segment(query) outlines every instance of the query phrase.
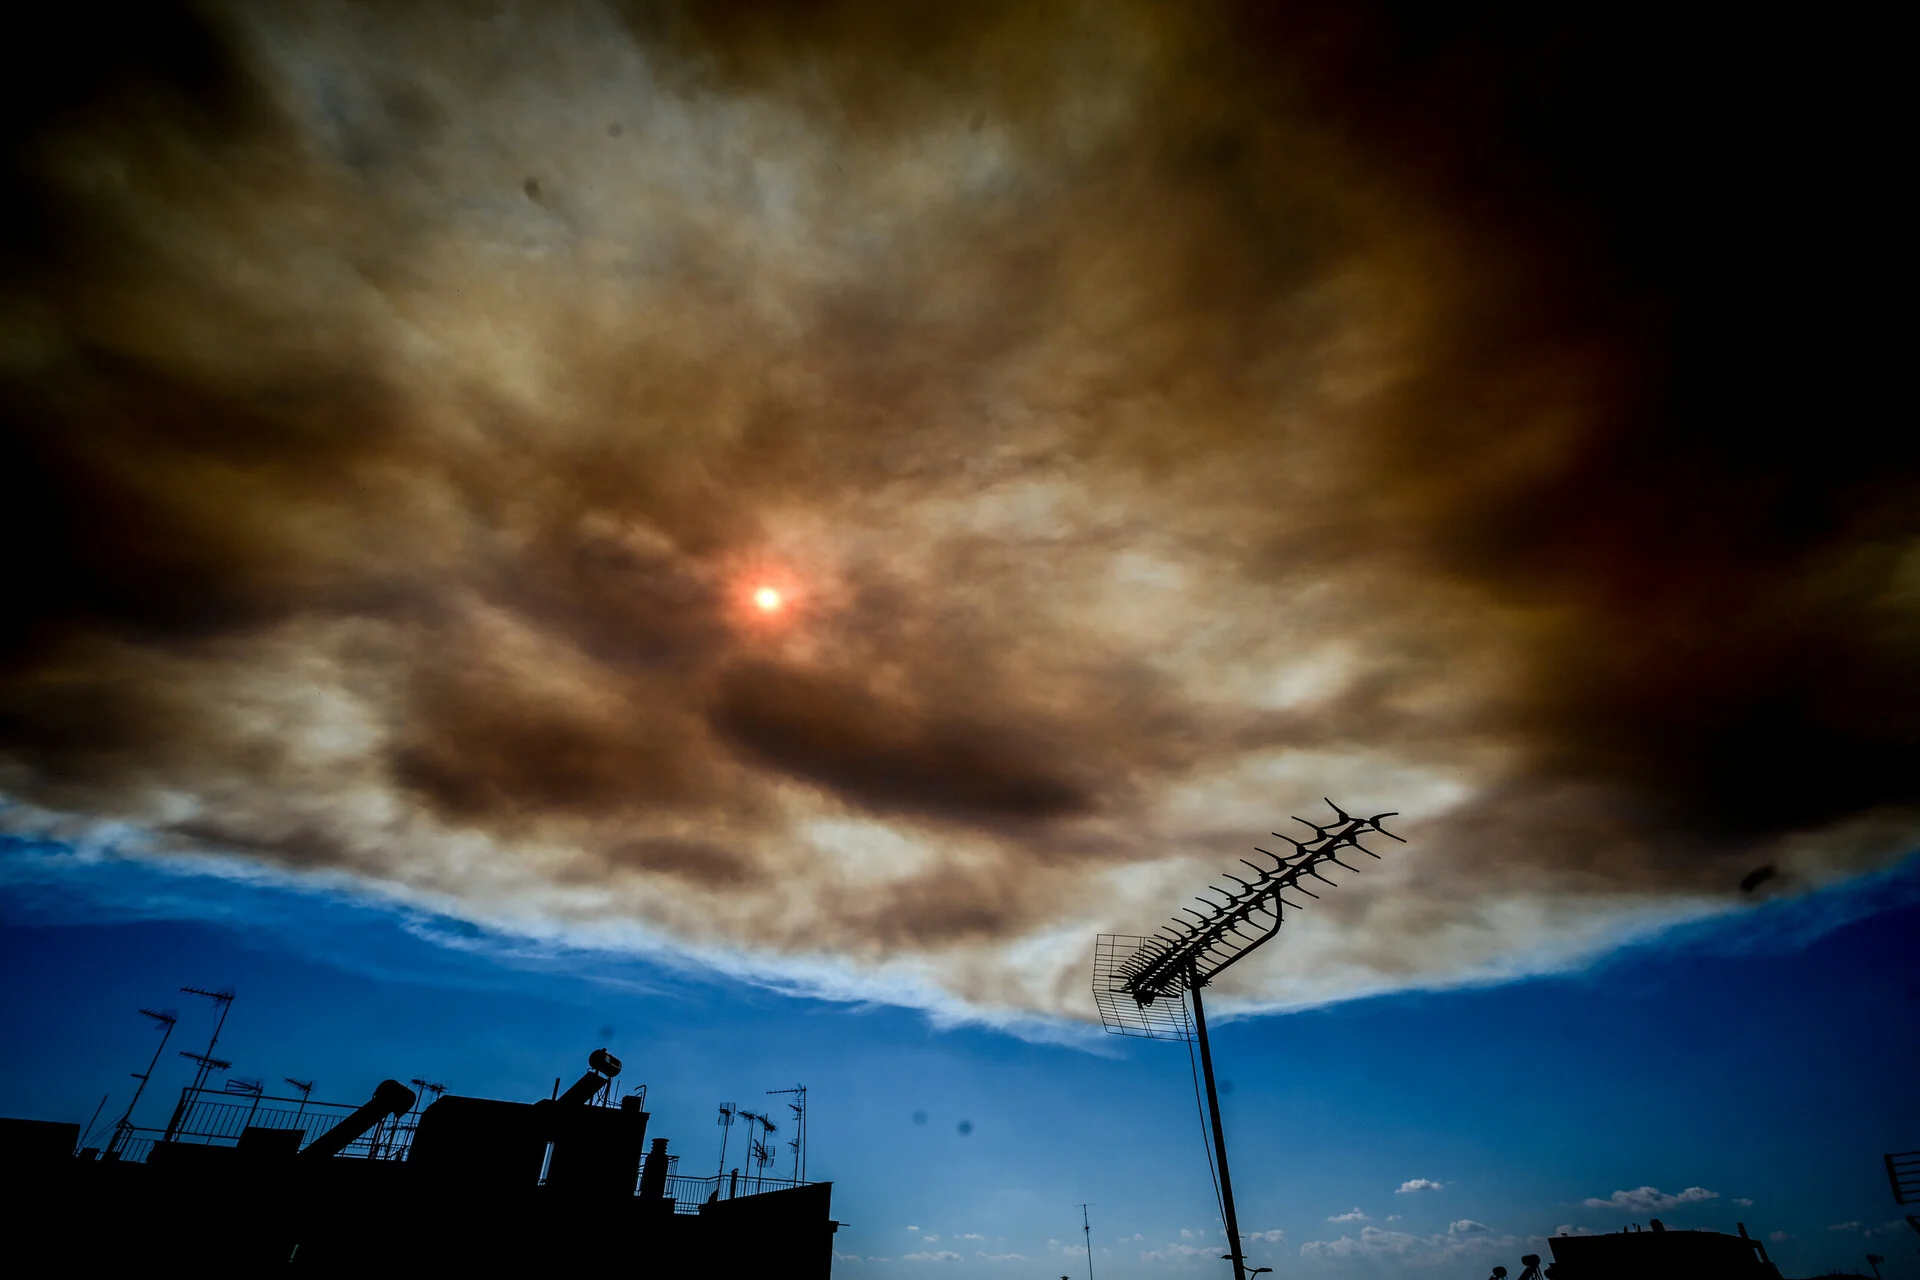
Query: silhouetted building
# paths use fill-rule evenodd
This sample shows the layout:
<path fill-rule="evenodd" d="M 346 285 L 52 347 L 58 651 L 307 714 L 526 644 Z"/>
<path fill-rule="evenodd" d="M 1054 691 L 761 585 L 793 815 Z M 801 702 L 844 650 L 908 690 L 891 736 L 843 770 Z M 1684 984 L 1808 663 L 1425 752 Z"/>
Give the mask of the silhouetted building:
<path fill-rule="evenodd" d="M 747 1177 L 677 1177 L 664 1138 L 648 1139 L 643 1093 L 604 1104 L 620 1062 L 597 1049 L 588 1073 L 562 1094 L 529 1103 L 446 1095 L 419 1111 L 415 1092 L 389 1079 L 358 1109 L 265 1097 L 256 1086 L 237 1102 L 202 1088 L 185 1090 L 165 1134 L 74 1154 L 79 1125 L 0 1118 L 0 1193 L 5 1197 L 5 1255 L 16 1274 L 68 1273 L 168 1259 L 235 1270 L 291 1264 L 326 1270 L 463 1269 L 482 1275 L 522 1267 L 548 1274 L 596 1274 L 551 1268 L 610 1267 L 634 1277 L 687 1277 L 744 1273 L 826 1280 L 832 1260 L 831 1184 Z"/>
<path fill-rule="evenodd" d="M 1552 1280 L 1700 1280 L 1706 1276 L 1721 1280 L 1781 1280 L 1781 1274 L 1768 1258 L 1763 1243 L 1748 1236 L 1743 1223 L 1737 1236 L 1702 1230 L 1669 1230 L 1656 1218 L 1647 1230 L 1632 1229 L 1610 1234 L 1554 1236 L 1548 1241 L 1555 1259 L 1548 1273 Z"/>

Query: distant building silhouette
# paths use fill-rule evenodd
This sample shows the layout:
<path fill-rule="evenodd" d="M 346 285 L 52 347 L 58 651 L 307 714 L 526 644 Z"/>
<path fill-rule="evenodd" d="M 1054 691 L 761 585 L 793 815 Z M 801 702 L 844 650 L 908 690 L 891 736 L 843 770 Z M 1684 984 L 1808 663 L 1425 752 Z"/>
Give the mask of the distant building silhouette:
<path fill-rule="evenodd" d="M 1545 1273 L 1552 1280 L 1690 1280 L 1713 1276 L 1717 1280 L 1781 1280 L 1781 1274 L 1767 1256 L 1763 1243 L 1750 1237 L 1742 1223 L 1737 1236 L 1702 1230 L 1667 1230 L 1659 1219 L 1652 1219 L 1649 1230 L 1630 1229 L 1610 1234 L 1554 1236 L 1548 1241 L 1555 1260 Z"/>
<path fill-rule="evenodd" d="M 642 1278 L 748 1274 L 827 1280 L 832 1260 L 831 1184 L 748 1177 L 680 1178 L 663 1138 L 647 1139 L 648 1114 L 638 1093 L 605 1105 L 619 1061 L 596 1049 L 588 1072 L 563 1093 L 531 1103 L 445 1095 L 418 1112 L 416 1092 L 390 1079 L 353 1110 L 301 1098 L 297 1113 L 256 1091 L 233 1103 L 204 1088 L 184 1090 L 167 1135 L 74 1154 L 81 1137 L 78 1124 L 0 1118 L 0 1188 L 9 1222 L 8 1268 L 20 1275 L 89 1272 L 107 1265 L 150 1265 L 168 1255 L 196 1267 L 253 1268 L 287 1264 L 331 1271 L 415 1268 L 436 1275 L 458 1267 L 479 1275 L 526 1267 L 531 1274 L 597 1274 L 550 1270 L 595 1265 Z"/>

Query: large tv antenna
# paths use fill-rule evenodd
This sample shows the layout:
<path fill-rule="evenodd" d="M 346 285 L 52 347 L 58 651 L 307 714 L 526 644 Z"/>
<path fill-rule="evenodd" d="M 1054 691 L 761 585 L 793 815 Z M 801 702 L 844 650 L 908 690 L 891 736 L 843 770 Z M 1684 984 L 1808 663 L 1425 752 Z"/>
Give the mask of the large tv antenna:
<path fill-rule="evenodd" d="M 197 1063 L 197 1071 L 190 1091 L 183 1092 L 162 1138 L 162 1142 L 172 1142 L 192 1102 L 196 1104 L 212 1071 L 231 1069 L 231 1062 L 214 1057 L 213 1053 L 236 994 L 231 987 L 217 990 L 182 987 L 181 992 L 208 998 L 218 1009 L 218 1017 L 205 1053 L 181 1051 L 179 1055 Z"/>
<path fill-rule="evenodd" d="M 803 1085 L 797 1085 L 792 1088 L 766 1091 L 768 1095 L 794 1095 L 795 1099 L 787 1104 L 794 1117 L 795 1137 L 786 1144 L 793 1152 L 793 1180 L 797 1183 L 805 1182 L 806 1162 L 806 1114 L 807 1088 Z"/>
<path fill-rule="evenodd" d="M 776 1157 L 777 1146 L 767 1141 L 778 1129 L 777 1125 L 767 1114 L 755 1113 L 742 1109 L 737 1112 L 740 1118 L 749 1122 L 749 1162 L 756 1167 L 756 1189 L 764 1182 L 766 1169 Z M 752 1138 L 752 1127 L 756 1123 L 762 1132 L 760 1138 Z"/>
<path fill-rule="evenodd" d="M 740 1114 L 738 1108 L 732 1103 L 719 1104 L 717 1124 L 723 1129 L 718 1171 L 716 1177 L 725 1176 L 725 1157 L 731 1128 L 736 1118 Z"/>
<path fill-rule="evenodd" d="M 1278 935 L 1286 908 L 1304 908 L 1287 894 L 1319 898 L 1305 881 L 1334 885 L 1321 871 L 1327 865 L 1358 871 L 1337 857 L 1345 849 L 1378 859 L 1360 840 L 1371 833 L 1405 843 L 1380 824 L 1395 813 L 1355 818 L 1327 800 L 1335 818 L 1328 825 L 1293 818 L 1313 833 L 1304 840 L 1273 832 L 1290 847 L 1284 854 L 1255 849 L 1275 864 L 1267 868 L 1242 859 L 1252 879 L 1226 874 L 1233 887 L 1215 886 L 1196 899 L 1206 910 L 1185 909 L 1154 936 L 1100 935 L 1096 941 L 1093 994 L 1108 1032 L 1149 1038 L 1197 1042 L 1211 1131 L 1208 1153 L 1217 1174 L 1218 1192 L 1235 1280 L 1261 1273 L 1247 1269 L 1238 1226 L 1201 989 L 1221 973 Z"/>
<path fill-rule="evenodd" d="M 153 1020 L 157 1028 L 162 1029 L 162 1036 L 145 1073 L 130 1073 L 140 1082 L 126 1108 L 116 1123 L 105 1153 L 115 1159 L 133 1130 L 131 1117 L 178 1020 L 177 1011 L 172 1009 L 157 1010 L 142 1008 L 138 1011 L 144 1016 Z"/>

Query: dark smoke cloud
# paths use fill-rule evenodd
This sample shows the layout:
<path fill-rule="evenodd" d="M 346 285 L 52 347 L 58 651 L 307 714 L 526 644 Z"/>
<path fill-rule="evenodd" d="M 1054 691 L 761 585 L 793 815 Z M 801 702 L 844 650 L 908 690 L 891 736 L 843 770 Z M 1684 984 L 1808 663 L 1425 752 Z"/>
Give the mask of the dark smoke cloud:
<path fill-rule="evenodd" d="M 1885 252 L 1861 136 L 1822 130 L 1876 105 L 1810 76 L 1835 50 L 1807 32 L 1647 30 L 1631 14 L 1283 6 L 1195 16 L 1179 6 L 579 5 L 432 8 L 323 4 L 63 10 L 8 68 L 0 310 L 0 514 L 12 571 L 0 649 L 0 781 L 16 828 L 128 822 L 157 854 L 208 849 L 423 896 L 485 921 L 689 948 L 725 964 L 923 1003 L 1087 1015 L 1082 964 L 1093 931 L 1147 929 L 1205 874 L 1321 795 L 1404 814 L 1411 846 L 1292 925 L 1286 958 L 1239 977 L 1242 997 L 1283 1003 L 1522 971 L 1575 959 L 1632 930 L 1857 873 L 1910 851 L 1920 824 L 1920 447 L 1879 402 L 1892 341 L 1856 290 Z"/>

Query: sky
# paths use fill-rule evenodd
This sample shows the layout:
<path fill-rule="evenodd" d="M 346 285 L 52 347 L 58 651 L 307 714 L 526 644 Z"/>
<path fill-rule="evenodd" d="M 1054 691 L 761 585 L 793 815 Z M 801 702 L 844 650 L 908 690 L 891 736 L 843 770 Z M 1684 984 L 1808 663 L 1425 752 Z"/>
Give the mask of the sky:
<path fill-rule="evenodd" d="M 537 1099 L 603 1044 L 624 1060 L 626 1084 L 646 1083 L 651 1135 L 667 1137 L 684 1173 L 709 1177 L 719 1166 L 717 1104 L 778 1105 L 764 1090 L 809 1086 L 809 1176 L 832 1180 L 839 1277 L 1078 1277 L 1079 1204 L 1089 1204 L 1097 1277 L 1225 1275 L 1192 1078 L 1183 1046 L 1104 1035 L 1017 1036 L 984 1025 L 940 1025 L 918 1010 L 826 1000 L 633 956 L 484 933 L 464 923 L 244 874 L 183 873 L 145 861 L 16 842 L 0 853 L 0 993 L 0 1112 L 85 1121 L 105 1093 L 114 1116 L 154 1045 L 140 1006 L 180 1009 L 179 1040 L 194 1048 L 212 1028 L 209 1009 L 174 987 L 231 985 L 239 992 L 220 1045 L 239 1076 L 312 1080 L 317 1095 L 357 1103 L 381 1078 L 428 1079 L 477 1096 Z M 1887 1277 L 1920 1277 L 1920 1257 L 1886 1185 L 1880 1154 L 1913 1146 L 1920 1108 L 1910 1083 L 1920 1032 L 1920 858 L 1884 874 L 1622 949 L 1580 972 L 1460 990 L 1377 996 L 1289 1014 L 1232 1017 L 1212 1028 L 1240 1218 L 1253 1262 L 1298 1277 L 1424 1276 L 1480 1280 L 1561 1230 L 1613 1231 L 1631 1223 L 1752 1231 L 1789 1276 L 1809 1276 L 1881 1253 Z M 159 1125 L 190 1064 L 162 1065 L 140 1119 Z"/>
<path fill-rule="evenodd" d="M 1295 814 L 1392 810 L 1407 844 L 1287 923 L 1284 942 L 1220 980 L 1221 1039 L 1301 1034 L 1458 1050 L 1449 1019 L 1484 1018 L 1488 1059 L 1526 1059 L 1541 1000 L 1572 982 L 1602 1017 L 1651 984 L 1690 1023 L 1743 981 L 1697 939 L 1793 937 L 1836 993 L 1875 989 L 1920 839 L 1920 445 L 1895 423 L 1896 328 L 1883 322 L 1894 214 L 1874 129 L 1893 103 L 1872 32 L 1607 6 L 884 4 L 207 4 L 66 5 L 5 55 L 0 164 L 0 807 L 12 965 L 42 975 L 21 1018 L 149 1000 L 68 959 L 78 947 L 134 973 L 275 966 L 310 1018 L 383 1007 L 499 992 L 506 1062 L 444 1069 L 503 1090 L 576 1039 L 557 1011 L 608 998 L 604 965 L 640 1003 L 704 992 L 709 1068 L 767 1023 L 821 1080 L 867 1057 L 1035 1105 L 1076 1073 L 1150 1058 L 1094 1045 L 1085 960 L 1094 934 L 1144 932 Z M 1532 1189 L 1437 1217 L 1486 1167 L 1437 1190 L 1349 1194 L 1363 1218 L 1286 1219 L 1289 1266 L 1480 1265 L 1482 1248 L 1554 1227 Z M 1595 1166 L 1550 1143 L 1520 1157 L 1569 1206 L 1649 1186 L 1703 1214 L 1751 1196 L 1696 1174 Z M 1759 1025 L 1719 1033 L 1701 1071 L 1719 1097 L 1811 1070 Z M 1046 1165 L 1036 1142 L 995 1149 L 980 1126 L 945 1164 L 977 1188 Z M 1145 1230 L 1147 1197 L 1095 1190 L 1181 1266 L 1206 1210 Z M 954 1228 L 915 1221 L 925 1249 L 865 1238 L 861 1257 L 942 1253 Z M 10 1050 L 7 1090 L 41 1106 L 40 1070 Z M 1668 1074 L 1655 1057 L 1620 1062 L 1634 1090 Z M 1405 1094 L 1386 1127 L 1436 1124 Z M 1899 1113 L 1885 1080 L 1847 1104 Z M 1150 1093 L 1112 1086 L 1108 1125 Z M 391 1012 L 384 1050 L 418 1054 Z M 256 1034 L 299 1038 L 289 1013 Z"/>

